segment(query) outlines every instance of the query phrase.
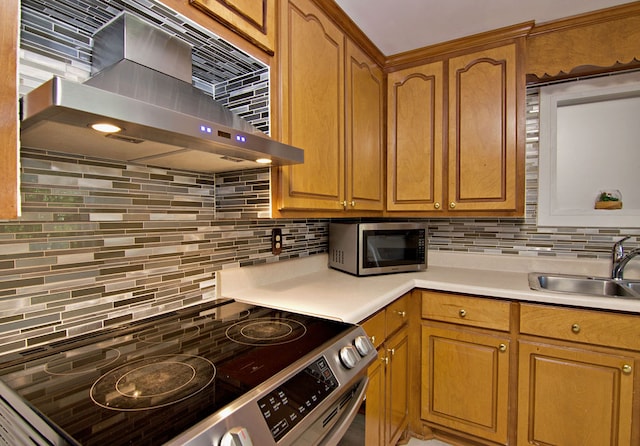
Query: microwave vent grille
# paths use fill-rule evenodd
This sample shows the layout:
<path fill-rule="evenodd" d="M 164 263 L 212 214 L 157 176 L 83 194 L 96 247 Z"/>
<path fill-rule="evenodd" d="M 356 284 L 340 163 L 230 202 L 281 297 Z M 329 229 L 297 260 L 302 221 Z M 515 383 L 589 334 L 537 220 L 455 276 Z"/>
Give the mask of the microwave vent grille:
<path fill-rule="evenodd" d="M 344 265 L 344 251 L 339 249 L 333 248 L 331 251 L 331 263 L 334 264 Z"/>

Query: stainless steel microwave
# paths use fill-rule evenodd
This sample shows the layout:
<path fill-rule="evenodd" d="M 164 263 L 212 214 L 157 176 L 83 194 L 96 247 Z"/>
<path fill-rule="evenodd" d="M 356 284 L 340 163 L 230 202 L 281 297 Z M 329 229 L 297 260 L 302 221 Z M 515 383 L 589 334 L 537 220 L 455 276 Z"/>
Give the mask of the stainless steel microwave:
<path fill-rule="evenodd" d="M 332 222 L 329 226 L 329 267 L 359 276 L 426 270 L 427 266 L 427 259 L 428 245 L 426 224 L 411 222 L 342 223 Z"/>

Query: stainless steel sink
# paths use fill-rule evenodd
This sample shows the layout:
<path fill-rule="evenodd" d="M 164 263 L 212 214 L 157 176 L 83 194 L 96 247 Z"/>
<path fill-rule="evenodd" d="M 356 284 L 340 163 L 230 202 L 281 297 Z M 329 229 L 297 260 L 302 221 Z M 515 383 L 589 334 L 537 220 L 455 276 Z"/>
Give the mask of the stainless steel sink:
<path fill-rule="evenodd" d="M 599 296 L 604 297 L 617 297 L 640 298 L 640 280 L 630 280 L 603 278 L 584 276 L 556 274 L 534 273 L 529 273 L 528 277 L 530 288 L 536 290 L 556 292 Z"/>

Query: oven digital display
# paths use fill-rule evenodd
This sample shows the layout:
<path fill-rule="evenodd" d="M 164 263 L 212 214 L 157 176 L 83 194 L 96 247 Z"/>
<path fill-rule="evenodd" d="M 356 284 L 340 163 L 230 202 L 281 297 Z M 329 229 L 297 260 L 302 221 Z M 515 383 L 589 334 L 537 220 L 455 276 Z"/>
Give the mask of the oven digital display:
<path fill-rule="evenodd" d="M 258 406 L 270 430 L 275 441 L 278 441 L 338 387 L 338 382 L 324 357 L 320 357 L 306 368 L 262 398 L 258 400 Z"/>

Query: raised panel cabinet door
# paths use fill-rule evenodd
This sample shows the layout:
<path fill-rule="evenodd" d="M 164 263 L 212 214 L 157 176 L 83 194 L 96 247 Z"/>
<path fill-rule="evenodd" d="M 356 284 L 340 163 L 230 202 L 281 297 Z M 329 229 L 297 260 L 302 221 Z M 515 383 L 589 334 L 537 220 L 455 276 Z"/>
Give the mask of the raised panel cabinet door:
<path fill-rule="evenodd" d="M 450 428 L 506 445 L 507 437 L 509 366 L 509 338 L 479 333 L 474 333 L 422 325 L 422 372 L 421 415 L 422 419 Z"/>
<path fill-rule="evenodd" d="M 619 446 L 631 444 L 634 367 L 633 358 L 587 351 L 576 348 L 567 348 L 521 341 L 519 346 L 518 445 L 581 446 Z"/>
<path fill-rule="evenodd" d="M 346 172 L 346 193 L 347 209 L 362 210 L 383 210 L 384 202 L 384 160 L 385 156 L 383 134 L 384 94 L 384 83 L 382 70 L 352 42 L 347 40 L 346 75 L 346 149 L 347 153 Z"/>
<path fill-rule="evenodd" d="M 385 368 L 384 363 L 386 359 L 384 350 L 378 351 L 378 361 L 369 366 L 368 371 L 369 384 L 366 392 L 365 409 L 365 446 L 384 446 L 385 431 L 384 429 L 385 415 Z"/>
<path fill-rule="evenodd" d="M 449 62 L 449 142 L 448 203 L 449 211 L 494 210 L 516 210 L 517 198 L 517 103 L 518 89 L 516 44 L 505 46 L 452 58 Z"/>
<path fill-rule="evenodd" d="M 438 211 L 443 209 L 443 117 L 443 62 L 437 62 L 389 73 L 387 81 L 387 117 L 387 211 Z"/>
<path fill-rule="evenodd" d="M 19 211 L 19 203 L 18 199 L 19 191 L 18 160 L 19 156 L 18 127 L 17 61 L 19 38 L 19 17 L 20 1 L 2 1 L 0 5 L 0 52 L 3 56 L 3 62 L 0 68 L 0 175 L 2 181 L 2 188 L 0 188 L 0 219 L 8 219 L 17 218 Z"/>
<path fill-rule="evenodd" d="M 288 143 L 304 150 L 304 164 L 282 167 L 280 178 L 280 194 L 278 206 L 281 210 L 292 209 L 302 209 L 343 210 L 344 195 L 344 35 L 310 0 L 289 0 L 283 2 L 281 30 L 283 40 L 281 45 L 282 119 L 283 139 Z"/>
<path fill-rule="evenodd" d="M 409 360 L 408 329 L 405 327 L 388 339 L 385 345 L 387 357 L 386 374 L 386 387 L 387 393 L 386 398 L 387 416 L 386 445 L 395 445 L 402 435 L 408 424 L 409 374 Z"/>
<path fill-rule="evenodd" d="M 276 31 L 275 27 L 276 21 L 276 0 L 189 0 L 190 4 L 216 19 L 230 29 L 270 54 L 274 54 Z"/>

